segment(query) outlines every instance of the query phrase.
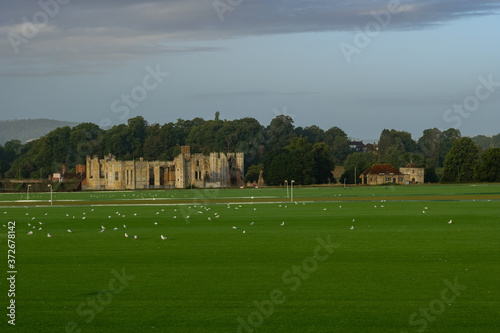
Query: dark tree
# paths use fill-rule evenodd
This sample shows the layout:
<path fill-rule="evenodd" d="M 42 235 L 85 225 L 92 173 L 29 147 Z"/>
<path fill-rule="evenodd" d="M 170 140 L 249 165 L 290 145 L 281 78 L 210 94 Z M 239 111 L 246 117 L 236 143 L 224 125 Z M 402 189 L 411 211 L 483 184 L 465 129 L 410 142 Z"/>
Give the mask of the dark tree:
<path fill-rule="evenodd" d="M 481 163 L 477 166 L 475 178 L 477 181 L 484 182 L 500 182 L 500 148 L 492 148 L 485 151 L 481 157 Z"/>
<path fill-rule="evenodd" d="M 479 149 L 470 138 L 464 137 L 456 141 L 455 141 L 451 149 L 445 158 L 442 181 L 445 182 L 471 182 L 474 178 L 474 173 L 476 168 L 479 163 Z"/>

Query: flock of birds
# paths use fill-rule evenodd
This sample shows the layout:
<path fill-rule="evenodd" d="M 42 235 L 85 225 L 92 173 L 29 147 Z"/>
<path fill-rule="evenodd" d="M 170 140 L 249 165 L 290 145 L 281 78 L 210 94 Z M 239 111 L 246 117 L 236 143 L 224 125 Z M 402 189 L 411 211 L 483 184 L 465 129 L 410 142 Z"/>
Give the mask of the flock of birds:
<path fill-rule="evenodd" d="M 173 210 L 174 214 L 171 219 L 177 219 L 177 215 L 183 217 L 186 221 L 190 218 L 190 214 L 194 214 L 195 210 L 197 215 L 208 214 L 207 220 L 212 222 L 212 218 L 216 219 L 220 218 L 220 214 L 216 212 L 212 214 L 210 213 L 211 207 L 193 205 L 193 206 L 179 208 L 180 212 L 178 212 L 178 207 Z M 32 235 L 37 231 L 42 232 L 43 230 L 42 226 L 44 223 L 40 221 L 36 222 L 36 217 L 31 217 L 31 222 L 26 223 L 30 229 L 26 235 Z M 129 234 L 128 232 L 124 232 L 124 238 L 131 238 L 136 240 L 140 237 L 136 234 Z M 157 219 L 163 213 L 165 212 L 165 208 L 157 211 L 153 214 Z M 74 220 L 78 218 L 75 215 L 71 216 L 66 212 L 65 217 Z M 116 211 L 116 217 L 126 218 L 126 215 Z M 103 233 L 108 229 L 103 224 L 98 232 Z M 162 240 L 166 240 L 169 238 L 163 234 L 159 234 L 159 238 Z M 352 224 L 349 230 L 354 230 L 355 228 L 354 224 L 357 219 L 352 219 Z M 82 212 L 81 220 L 86 220 L 87 216 L 86 212 Z M 286 208 L 289 206 L 285 204 L 279 204 L 278 208 Z M 426 214 L 429 208 L 426 206 L 421 213 Z M 242 205 L 237 205 L 233 208 L 236 210 L 242 208 Z M 374 208 L 384 208 L 384 205 L 374 205 Z M 279 224 L 280 228 L 285 226 L 285 221 L 283 221 Z M 111 229 L 114 231 L 119 231 L 119 227 L 115 226 Z M 250 226 L 255 226 L 255 221 L 250 222 Z M 48 232 L 46 237 L 51 238 L 52 234 Z M 232 228 L 234 230 L 238 230 L 238 228 L 235 224 Z M 73 233 L 72 229 L 67 229 L 67 233 Z M 452 224 L 454 220 L 450 219 L 447 224 Z M 137 212 L 131 214 L 135 217 L 138 216 Z M 156 220 L 153 225 L 158 227 L 158 223 Z M 232 208 L 231 204 L 227 204 L 228 209 Z M 127 228 L 126 224 L 122 224 L 123 229 Z M 107 218 L 112 219 L 113 215 L 108 215 Z M 247 230 L 243 229 L 241 233 L 245 234 Z M 381 203 L 385 203 L 387 200 L 381 200 Z M 94 212 L 94 207 L 89 212 Z M 258 210 L 254 206 L 253 211 Z M 323 208 L 323 212 L 327 210 L 327 208 Z M 294 205 L 299 205 L 296 201 Z M 30 213 L 26 213 L 27 218 Z M 342 207 L 340 204 L 339 206 L 340 210 Z M 49 215 L 46 212 L 44 216 Z"/>

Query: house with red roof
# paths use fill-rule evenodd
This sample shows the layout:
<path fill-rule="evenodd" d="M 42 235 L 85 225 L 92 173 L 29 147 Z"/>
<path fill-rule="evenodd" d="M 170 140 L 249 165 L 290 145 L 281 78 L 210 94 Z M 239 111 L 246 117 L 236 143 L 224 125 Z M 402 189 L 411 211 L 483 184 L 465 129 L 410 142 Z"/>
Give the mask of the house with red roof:
<path fill-rule="evenodd" d="M 418 168 L 411 162 L 406 167 L 399 170 L 389 164 L 375 164 L 363 172 L 359 177 L 361 181 L 360 184 L 375 185 L 391 183 L 400 184 L 406 184 L 424 182 L 424 168 Z"/>

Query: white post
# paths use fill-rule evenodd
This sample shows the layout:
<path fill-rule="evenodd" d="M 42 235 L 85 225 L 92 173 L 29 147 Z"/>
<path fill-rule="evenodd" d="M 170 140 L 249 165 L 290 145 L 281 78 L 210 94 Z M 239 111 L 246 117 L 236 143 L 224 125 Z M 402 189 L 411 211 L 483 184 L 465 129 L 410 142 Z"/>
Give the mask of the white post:
<path fill-rule="evenodd" d="M 291 202 L 293 202 L 293 185 L 295 181 L 293 180 L 291 180 Z"/>
<path fill-rule="evenodd" d="M 29 199 L 29 192 L 31 185 L 28 185 L 27 190 L 27 202 Z"/>
<path fill-rule="evenodd" d="M 289 198 L 288 183 L 287 179 L 286 181 L 285 179 L 286 188 L 287 198 Z"/>
<path fill-rule="evenodd" d="M 53 202 L 52 197 L 53 199 L 52 190 L 52 186 L 50 183 L 48 186 L 50 189 L 50 201 L 52 207 L 53 204 Z"/>

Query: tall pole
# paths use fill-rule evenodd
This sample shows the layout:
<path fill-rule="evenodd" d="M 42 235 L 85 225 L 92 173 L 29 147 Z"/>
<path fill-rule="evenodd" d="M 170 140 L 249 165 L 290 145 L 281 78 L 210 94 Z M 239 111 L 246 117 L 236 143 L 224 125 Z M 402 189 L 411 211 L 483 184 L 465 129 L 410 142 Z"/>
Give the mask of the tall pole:
<path fill-rule="evenodd" d="M 53 205 L 53 201 L 52 198 L 53 200 L 52 190 L 52 186 L 50 183 L 48 186 L 50 189 L 50 200 L 51 206 Z"/>
<path fill-rule="evenodd" d="M 356 168 L 355 166 L 354 175 L 354 181 L 355 185 L 357 185 L 356 172 Z"/>
<path fill-rule="evenodd" d="M 287 199 L 289 198 L 288 184 L 288 180 L 285 180 L 286 187 Z"/>
<path fill-rule="evenodd" d="M 295 181 L 293 180 L 291 180 L 291 202 L 293 202 L 293 185 Z"/>
<path fill-rule="evenodd" d="M 31 185 L 28 185 L 27 190 L 27 202 L 29 199 L 29 192 Z"/>

